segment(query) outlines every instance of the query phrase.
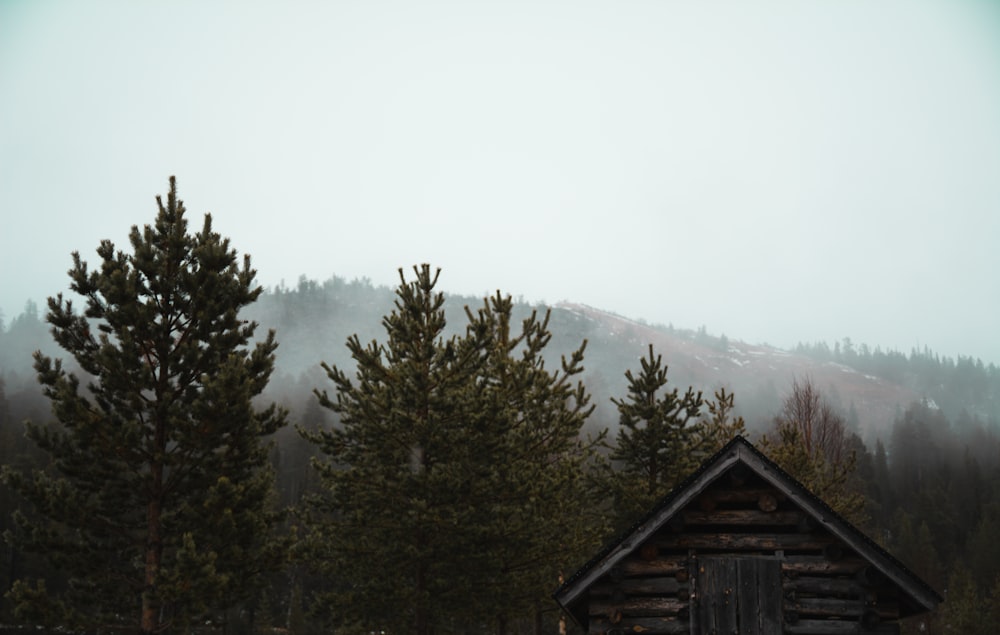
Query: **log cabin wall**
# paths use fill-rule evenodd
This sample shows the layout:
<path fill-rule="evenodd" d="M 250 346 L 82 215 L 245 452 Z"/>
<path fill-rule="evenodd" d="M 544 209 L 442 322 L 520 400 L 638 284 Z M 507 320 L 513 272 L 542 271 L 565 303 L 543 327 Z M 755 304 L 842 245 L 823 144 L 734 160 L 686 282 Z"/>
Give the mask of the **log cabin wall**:
<path fill-rule="evenodd" d="M 794 635 L 884 634 L 899 632 L 900 589 L 802 509 L 795 495 L 783 493 L 739 463 L 713 482 L 673 517 L 593 583 L 587 591 L 588 632 L 592 634 L 623 635 L 627 633 L 714 635 L 771 635 L 778 632 Z"/>

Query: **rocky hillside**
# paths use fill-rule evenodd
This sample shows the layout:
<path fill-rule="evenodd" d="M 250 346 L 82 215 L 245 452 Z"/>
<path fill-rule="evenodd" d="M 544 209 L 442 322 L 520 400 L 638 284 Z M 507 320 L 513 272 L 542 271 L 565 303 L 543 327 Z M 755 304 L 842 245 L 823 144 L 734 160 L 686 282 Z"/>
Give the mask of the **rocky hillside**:
<path fill-rule="evenodd" d="M 592 420 L 594 428 L 614 427 L 618 416 L 610 398 L 626 396 L 625 370 L 639 368 L 639 359 L 647 354 L 650 343 L 668 366 L 670 386 L 686 389 L 690 385 L 710 396 L 721 386 L 735 393 L 737 409 L 754 432 L 768 428 L 794 381 L 809 378 L 866 442 L 888 437 L 888 428 L 907 405 L 922 400 L 940 409 L 953 422 L 970 415 L 995 424 L 1000 418 L 1000 369 L 969 358 L 941 359 L 931 353 L 870 352 L 865 345 L 847 355 L 837 346 L 801 347 L 801 354 L 709 334 L 705 328 L 694 330 L 647 324 L 581 304 L 563 303 L 553 307 L 549 327 L 554 336 L 548 348 L 548 363 L 553 366 L 587 340 L 584 377 L 597 407 Z M 261 324 L 260 334 L 273 327 L 280 345 L 277 354 L 278 370 L 267 392 L 300 414 L 315 409 L 314 388 L 330 388 L 319 363 L 325 362 L 349 369 L 352 365 L 344 343 L 354 333 L 364 342 L 385 339 L 381 319 L 393 310 L 394 290 L 362 280 L 348 281 L 334 277 L 323 283 L 301 279 L 295 288 L 269 289 L 245 314 Z M 49 355 L 60 356 L 38 307 L 32 305 L 0 332 L 0 372 L 8 396 L 23 392 L 40 395 L 31 366 L 31 352 L 40 348 Z M 446 306 L 451 332 L 460 333 L 466 325 L 465 306 L 474 310 L 483 304 L 482 298 L 448 295 Z M 519 303 L 517 312 L 546 311 L 545 307 Z"/>
<path fill-rule="evenodd" d="M 584 323 L 579 332 L 590 337 L 588 373 L 600 376 L 594 384 L 624 390 L 624 379 L 618 380 L 629 367 L 638 368 L 638 358 L 646 353 L 650 343 L 669 365 L 669 379 L 682 387 L 690 385 L 709 393 L 722 386 L 735 392 L 738 407 L 752 429 L 759 430 L 767 426 L 795 379 L 809 378 L 858 430 L 867 441 L 884 435 L 899 410 L 922 397 L 910 389 L 834 362 L 823 362 L 764 345 L 753 345 L 729 338 L 713 337 L 701 332 L 650 326 L 590 307 L 573 304 L 560 304 L 556 311 L 568 313 L 567 322 Z M 595 367 L 595 359 L 602 360 Z"/>

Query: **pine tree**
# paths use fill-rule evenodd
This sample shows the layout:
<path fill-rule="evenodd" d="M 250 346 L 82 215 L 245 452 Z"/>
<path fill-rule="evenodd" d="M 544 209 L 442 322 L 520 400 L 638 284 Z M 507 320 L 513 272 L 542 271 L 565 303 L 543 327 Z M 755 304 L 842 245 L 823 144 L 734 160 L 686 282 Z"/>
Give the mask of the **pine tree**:
<path fill-rule="evenodd" d="M 736 436 L 742 436 L 746 434 L 746 425 L 742 416 L 735 415 L 735 395 L 722 387 L 715 391 L 713 400 L 705 401 L 706 415 L 694 429 L 696 438 L 695 447 L 690 449 L 693 457 L 700 461 L 704 460 L 718 451 Z"/>
<path fill-rule="evenodd" d="M 592 475 L 600 464 L 595 451 L 604 437 L 581 439 L 581 429 L 594 408 L 581 382 L 576 377 L 581 373 L 585 342 L 553 372 L 546 368 L 543 354 L 552 337 L 548 327 L 550 312 L 539 318 L 535 311 L 523 320 L 519 332 L 512 327 L 513 302 L 497 293 L 474 315 L 467 310 L 470 324 L 484 325 L 490 344 L 483 380 L 486 384 L 482 442 L 478 459 L 491 467 L 484 479 L 484 499 L 479 502 L 481 541 L 490 557 L 485 573 L 496 582 L 480 586 L 479 606 L 497 617 L 497 633 L 504 633 L 514 618 L 536 613 L 548 598 L 562 566 L 579 564 L 595 547 L 606 529 Z"/>
<path fill-rule="evenodd" d="M 619 412 L 619 430 L 611 458 L 618 470 L 612 477 L 612 488 L 618 517 L 624 522 L 631 521 L 646 511 L 656 501 L 667 493 L 698 465 L 698 453 L 692 452 L 696 446 L 696 425 L 704 403 L 701 392 L 696 392 L 690 387 L 681 395 L 679 388 L 666 390 L 668 368 L 650 344 L 648 357 L 641 358 L 641 371 L 635 376 L 630 369 L 625 372 L 628 383 L 628 398 L 612 400 Z"/>
<path fill-rule="evenodd" d="M 327 491 L 312 502 L 310 554 L 333 579 L 333 587 L 320 601 L 331 620 L 342 632 L 408 632 L 420 635 L 489 628 L 503 632 L 508 621 L 546 600 L 562 566 L 569 566 L 596 538 L 579 519 L 590 448 L 578 441 L 579 430 L 592 408 L 581 384 L 570 379 L 581 370 L 582 346 L 555 374 L 545 369 L 541 354 L 548 341 L 547 319 L 527 318 L 519 335 L 511 335 L 511 301 L 497 295 L 477 313 L 467 312 L 469 321 L 464 335 L 445 338 L 444 296 L 434 291 L 438 275 L 427 264 L 415 269 L 416 279 L 408 283 L 401 270 L 394 311 L 383 320 L 388 342 L 362 345 L 355 335 L 346 343 L 357 366 L 353 380 L 340 368 L 323 365 L 336 388 L 335 397 L 319 391 L 320 402 L 339 416 L 339 427 L 305 434 L 317 443 L 325 457 L 317 464 Z"/>
<path fill-rule="evenodd" d="M 154 224 L 130 231 L 131 253 L 116 250 L 109 240 L 99 245 L 100 266 L 94 271 L 74 252 L 70 288 L 86 300 L 82 315 L 61 294 L 49 300 L 48 318 L 56 342 L 72 356 L 83 377 L 65 369 L 62 361 L 36 353 L 35 368 L 58 423 L 28 426 L 28 436 L 52 458 L 49 468 L 29 475 L 7 466 L 2 478 L 32 504 L 33 515 L 16 515 L 24 548 L 40 553 L 70 578 L 65 588 L 46 588 L 45 581 L 19 581 L 12 590 L 21 619 L 79 627 L 159 632 L 209 619 L 256 592 L 264 571 L 280 563 L 281 551 L 269 533 L 278 516 L 270 510 L 272 479 L 262 438 L 284 424 L 284 413 L 273 406 L 257 411 L 251 401 L 264 389 L 273 368 L 274 334 L 250 347 L 256 324 L 239 319 L 239 311 L 259 296 L 248 256 L 240 266 L 228 240 L 213 231 L 209 214 L 199 234 L 188 234 L 184 205 L 178 198 L 173 177 L 166 203 L 157 197 L 159 211 Z"/>

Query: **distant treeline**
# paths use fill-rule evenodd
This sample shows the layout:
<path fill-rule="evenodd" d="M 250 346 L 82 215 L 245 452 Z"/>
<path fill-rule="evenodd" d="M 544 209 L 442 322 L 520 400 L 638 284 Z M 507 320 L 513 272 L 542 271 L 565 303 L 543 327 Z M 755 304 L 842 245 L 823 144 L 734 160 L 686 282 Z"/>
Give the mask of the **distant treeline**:
<path fill-rule="evenodd" d="M 855 345 L 849 337 L 831 346 L 824 342 L 809 344 L 800 343 L 793 352 L 820 361 L 842 364 L 860 372 L 880 378 L 912 390 L 937 407 L 950 419 L 959 420 L 972 416 L 983 418 L 996 427 L 1000 421 L 1000 368 L 993 364 L 984 364 L 982 360 L 971 356 L 942 357 L 928 348 L 912 350 L 909 355 L 893 350 L 885 351 L 878 347 L 872 348 L 865 344 Z"/>
<path fill-rule="evenodd" d="M 247 317 L 261 323 L 260 334 L 275 328 L 279 344 L 276 374 L 267 392 L 280 393 L 299 383 L 304 399 L 312 395 L 303 385 L 322 375 L 318 365 L 323 361 L 349 366 L 351 362 L 343 343 L 354 333 L 364 342 L 381 336 L 381 318 L 393 308 L 393 288 L 374 285 L 368 278 L 349 280 L 335 275 L 322 282 L 300 277 L 293 287 L 282 283 L 265 291 L 247 311 Z M 953 422 L 974 416 L 995 427 L 1000 426 L 1000 368 L 972 356 L 944 357 L 927 348 L 913 350 L 908 354 L 846 339 L 839 342 L 800 343 L 791 352 L 816 361 L 837 363 L 909 389 L 940 410 Z M 625 388 L 621 373 L 635 363 L 635 349 L 624 346 L 620 338 L 570 312 L 557 310 L 552 313 L 553 349 L 565 348 L 584 338 L 589 340 L 585 377 L 595 395 L 598 408 L 594 418 L 613 425 L 615 416 L 606 399 Z M 20 314 L 7 321 L 0 314 L 0 376 L 5 379 L 8 396 L 22 391 L 37 392 L 30 354 L 39 349 L 49 355 L 60 355 L 44 321 L 45 308 L 30 300 Z M 737 409 L 756 430 L 780 404 L 780 394 L 737 393 Z M 730 342 L 725 335 L 713 336 L 704 325 L 692 330 L 640 322 L 643 326 L 688 339 L 715 350 L 725 351 Z M 447 302 L 451 325 L 464 324 L 464 306 L 480 307 L 482 297 L 448 295 Z M 668 358 L 672 382 L 697 383 L 680 361 Z M 536 307 L 516 300 L 516 312 L 524 318 Z M 278 401 L 289 402 L 288 395 Z"/>

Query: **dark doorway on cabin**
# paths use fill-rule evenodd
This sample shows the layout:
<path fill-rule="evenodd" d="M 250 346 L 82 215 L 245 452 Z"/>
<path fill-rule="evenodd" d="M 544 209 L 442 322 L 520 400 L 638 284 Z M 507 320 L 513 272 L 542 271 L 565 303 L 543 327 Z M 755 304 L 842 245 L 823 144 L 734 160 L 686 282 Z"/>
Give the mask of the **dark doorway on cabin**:
<path fill-rule="evenodd" d="M 771 635 L 782 632 L 782 589 L 780 560 L 773 557 L 722 556 L 703 556 L 698 559 L 696 587 L 697 599 L 697 616 L 692 629 L 693 635 Z"/>

